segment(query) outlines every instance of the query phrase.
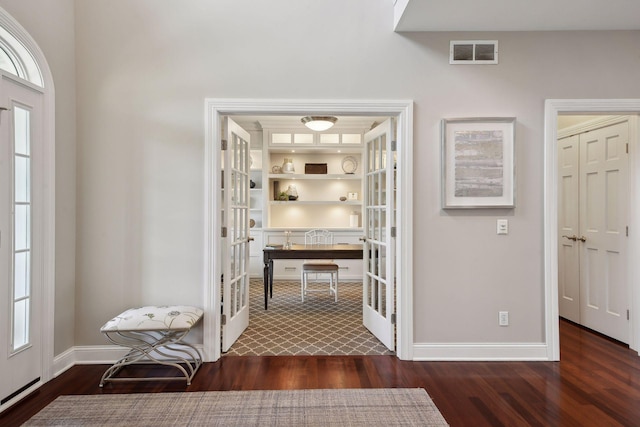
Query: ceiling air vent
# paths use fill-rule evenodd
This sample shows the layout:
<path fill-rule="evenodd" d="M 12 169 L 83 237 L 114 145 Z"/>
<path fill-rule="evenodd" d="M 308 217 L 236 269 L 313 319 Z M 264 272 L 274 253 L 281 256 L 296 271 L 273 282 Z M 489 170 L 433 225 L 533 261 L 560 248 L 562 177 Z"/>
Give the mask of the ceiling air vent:
<path fill-rule="evenodd" d="M 498 64 L 498 40 L 474 40 L 472 41 L 450 41 L 450 64 Z"/>

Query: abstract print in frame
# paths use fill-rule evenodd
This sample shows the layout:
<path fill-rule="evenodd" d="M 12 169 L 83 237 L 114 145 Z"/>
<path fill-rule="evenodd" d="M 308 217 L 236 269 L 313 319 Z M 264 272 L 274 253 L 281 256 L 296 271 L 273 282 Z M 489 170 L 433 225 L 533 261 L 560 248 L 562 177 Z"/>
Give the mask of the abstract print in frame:
<path fill-rule="evenodd" d="M 477 208 L 515 208 L 515 171 L 514 167 L 515 133 L 515 117 L 499 117 L 497 118 L 476 118 L 442 119 L 442 190 L 443 208 L 448 209 Z"/>

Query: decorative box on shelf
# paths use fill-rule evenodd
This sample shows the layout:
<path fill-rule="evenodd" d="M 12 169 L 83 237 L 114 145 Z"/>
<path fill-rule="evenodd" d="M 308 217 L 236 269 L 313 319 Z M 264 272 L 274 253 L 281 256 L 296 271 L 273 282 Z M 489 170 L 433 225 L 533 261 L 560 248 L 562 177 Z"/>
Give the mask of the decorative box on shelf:
<path fill-rule="evenodd" d="M 305 163 L 305 174 L 327 174 L 327 163 Z"/>

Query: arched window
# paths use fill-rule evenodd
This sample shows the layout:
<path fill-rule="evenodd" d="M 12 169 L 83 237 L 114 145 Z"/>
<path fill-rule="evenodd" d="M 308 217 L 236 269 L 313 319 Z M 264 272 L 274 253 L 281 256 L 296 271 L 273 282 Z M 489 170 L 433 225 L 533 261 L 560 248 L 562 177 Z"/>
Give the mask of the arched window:
<path fill-rule="evenodd" d="M 35 60 L 27 48 L 9 32 L 0 26 L 0 69 L 24 79 L 40 87 L 44 87 L 42 75 L 38 66 Z"/>

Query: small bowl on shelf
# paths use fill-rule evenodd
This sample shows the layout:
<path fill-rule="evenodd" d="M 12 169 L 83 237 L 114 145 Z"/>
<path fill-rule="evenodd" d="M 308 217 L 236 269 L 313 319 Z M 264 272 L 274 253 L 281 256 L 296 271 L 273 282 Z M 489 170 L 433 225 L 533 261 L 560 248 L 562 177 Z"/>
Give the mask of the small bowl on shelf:
<path fill-rule="evenodd" d="M 346 201 L 347 199 L 347 197 L 346 196 L 342 196 L 338 199 L 341 201 Z"/>

